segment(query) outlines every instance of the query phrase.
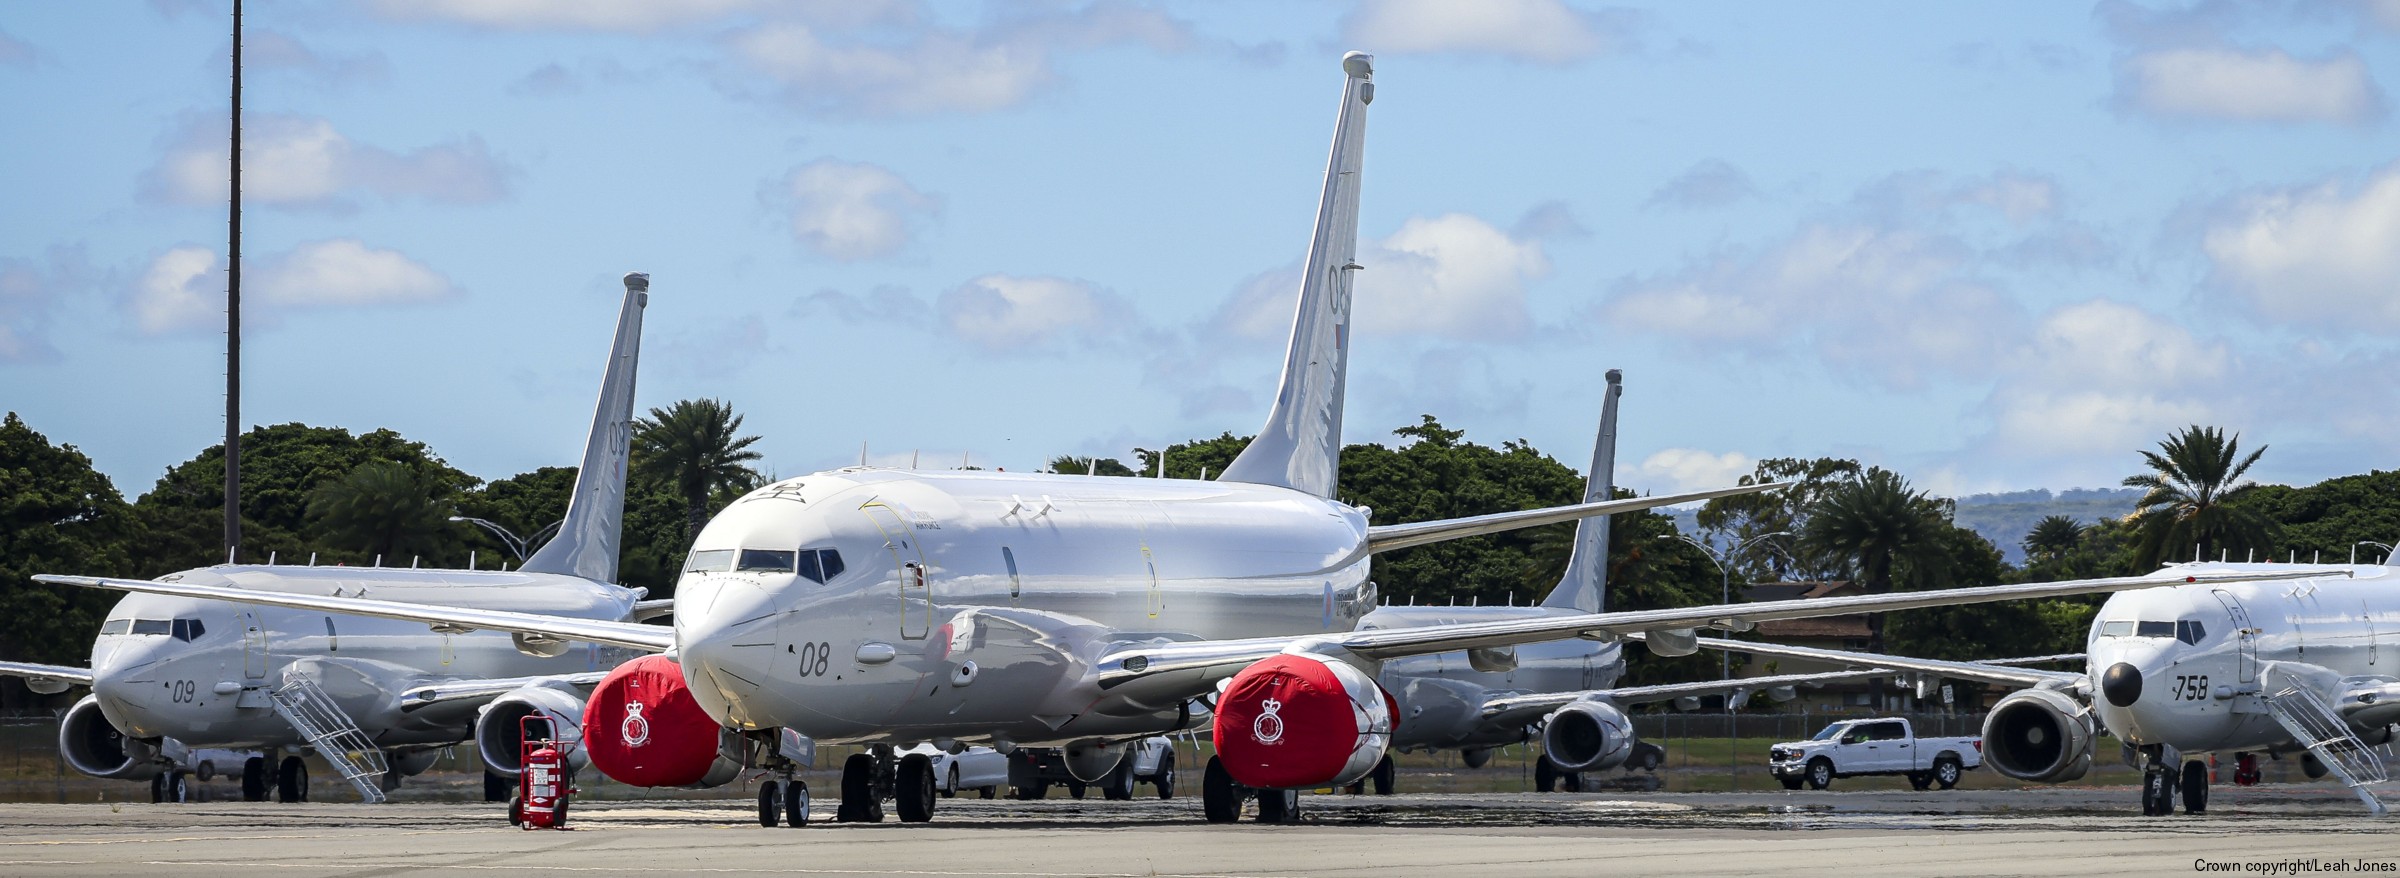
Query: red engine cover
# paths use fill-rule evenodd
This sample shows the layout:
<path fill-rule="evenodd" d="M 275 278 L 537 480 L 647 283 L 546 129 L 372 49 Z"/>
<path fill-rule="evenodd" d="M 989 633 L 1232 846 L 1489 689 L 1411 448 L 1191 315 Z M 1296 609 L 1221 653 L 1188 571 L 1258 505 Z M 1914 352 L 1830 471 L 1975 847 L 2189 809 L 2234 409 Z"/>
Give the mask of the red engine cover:
<path fill-rule="evenodd" d="M 1343 663 L 1305 655 L 1283 654 L 1253 664 L 1235 676 L 1216 706 L 1212 737 L 1225 768 L 1238 784 L 1261 789 L 1301 788 L 1345 784 L 1364 776 L 1385 754 L 1392 726 L 1390 699 L 1366 673 Z"/>
<path fill-rule="evenodd" d="M 677 664 L 664 656 L 645 656 L 620 665 L 597 685 L 587 702 L 584 715 L 584 741 L 591 764 L 610 778 L 633 786 L 652 787 L 690 786 L 704 780 L 717 758 L 720 726 L 698 706 Z"/>

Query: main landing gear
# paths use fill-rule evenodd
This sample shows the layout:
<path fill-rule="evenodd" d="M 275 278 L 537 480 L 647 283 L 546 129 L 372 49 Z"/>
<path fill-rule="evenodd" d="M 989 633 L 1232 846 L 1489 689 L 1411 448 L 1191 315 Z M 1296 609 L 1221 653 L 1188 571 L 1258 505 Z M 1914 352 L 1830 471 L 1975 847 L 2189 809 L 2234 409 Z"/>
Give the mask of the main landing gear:
<path fill-rule="evenodd" d="M 842 798 L 835 817 L 837 822 L 881 822 L 884 818 L 882 799 L 894 798 L 895 809 L 902 822 L 926 822 L 932 818 L 937 799 L 931 757 L 918 753 L 897 759 L 890 745 L 875 745 L 870 753 L 854 754 L 845 762 L 842 779 Z"/>
<path fill-rule="evenodd" d="M 1203 813 L 1209 823 L 1230 823 L 1238 821 L 1245 800 L 1254 796 L 1258 799 L 1257 821 L 1263 823 L 1300 823 L 1301 809 L 1298 790 L 1251 790 L 1236 783 L 1224 767 L 1219 757 L 1212 756 L 1205 770 L 1203 781 Z"/>
<path fill-rule="evenodd" d="M 811 797 L 807 783 L 795 777 L 797 765 L 793 760 L 781 753 L 778 744 L 781 736 L 768 737 L 768 751 L 761 765 L 775 775 L 761 783 L 758 796 L 758 816 L 762 826 L 773 827 L 782 822 L 793 828 L 806 828 L 810 817 Z"/>

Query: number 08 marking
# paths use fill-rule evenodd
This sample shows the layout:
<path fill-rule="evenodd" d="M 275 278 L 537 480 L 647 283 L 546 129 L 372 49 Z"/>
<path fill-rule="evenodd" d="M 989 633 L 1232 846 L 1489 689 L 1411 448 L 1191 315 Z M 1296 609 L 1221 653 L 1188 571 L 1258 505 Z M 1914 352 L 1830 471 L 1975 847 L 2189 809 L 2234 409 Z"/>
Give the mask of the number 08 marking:
<path fill-rule="evenodd" d="M 831 648 L 828 642 L 814 642 L 801 644 L 800 657 L 796 673 L 803 677 L 825 675 L 829 670 Z"/>

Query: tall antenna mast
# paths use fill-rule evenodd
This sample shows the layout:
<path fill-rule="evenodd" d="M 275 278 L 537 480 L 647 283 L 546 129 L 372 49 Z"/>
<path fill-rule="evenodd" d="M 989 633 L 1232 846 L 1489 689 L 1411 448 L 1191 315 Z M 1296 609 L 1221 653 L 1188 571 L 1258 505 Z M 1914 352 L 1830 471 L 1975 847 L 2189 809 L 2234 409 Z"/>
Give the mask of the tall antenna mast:
<path fill-rule="evenodd" d="M 240 370 L 241 309 L 239 287 L 241 256 L 241 66 L 241 0 L 233 0 L 231 119 L 229 239 L 227 311 L 228 319 L 226 413 L 225 417 L 223 534 L 228 563 L 235 562 L 241 537 L 240 500 Z"/>

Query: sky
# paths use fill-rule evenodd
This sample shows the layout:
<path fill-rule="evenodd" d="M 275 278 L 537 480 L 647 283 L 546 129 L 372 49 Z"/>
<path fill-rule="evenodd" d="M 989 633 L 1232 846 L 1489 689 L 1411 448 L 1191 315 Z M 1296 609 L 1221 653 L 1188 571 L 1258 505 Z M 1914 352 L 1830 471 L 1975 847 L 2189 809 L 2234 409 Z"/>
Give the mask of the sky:
<path fill-rule="evenodd" d="M 1652 493 L 1721 485 L 1772 457 L 1853 456 L 1939 494 L 2112 485 L 2141 467 L 2137 452 L 2189 424 L 2221 427 L 2268 451 L 2252 475 L 2295 485 L 2389 466 L 2400 445 L 2400 393 L 2390 390 L 2400 325 L 2400 167 L 2390 87 L 2400 83 L 2400 2 L 1583 4 L 1550 0 L 1160 3 L 687 0 L 251 0 L 244 43 L 244 421 L 393 429 L 490 479 L 578 459 L 625 271 L 651 273 L 640 404 L 719 397 L 744 414 L 770 473 L 788 476 L 854 463 L 1013 467 L 1257 430 L 1271 401 L 1342 84 L 1343 51 L 1373 52 L 1377 93 L 1368 118 L 1346 439 L 1382 442 L 1426 413 L 1488 445 L 1519 438 L 1581 469 L 1609 367 L 1626 371 L 1617 484 Z M 0 1 L 0 330 L 0 407 L 86 454 L 130 496 L 222 437 L 230 0 Z"/>

